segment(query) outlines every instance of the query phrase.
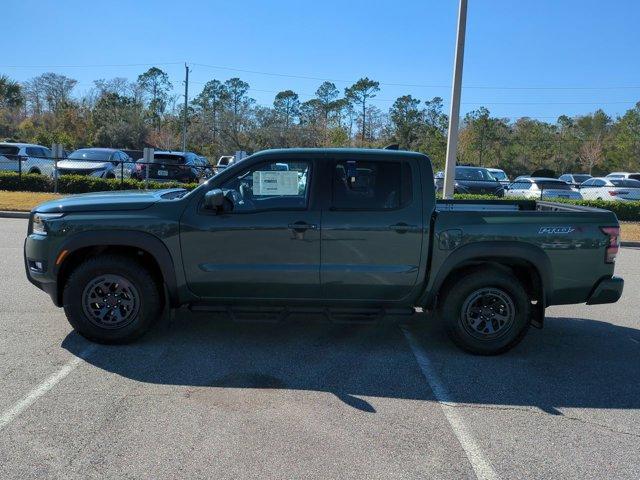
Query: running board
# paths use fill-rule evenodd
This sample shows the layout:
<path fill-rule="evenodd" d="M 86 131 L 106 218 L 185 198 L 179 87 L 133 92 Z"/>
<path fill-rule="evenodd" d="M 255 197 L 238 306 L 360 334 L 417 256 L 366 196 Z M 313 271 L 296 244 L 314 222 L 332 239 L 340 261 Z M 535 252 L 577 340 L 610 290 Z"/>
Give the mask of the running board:
<path fill-rule="evenodd" d="M 310 314 L 326 316 L 332 323 L 341 324 L 374 324 L 386 320 L 385 317 L 400 317 L 404 320 L 415 313 L 413 308 L 334 308 L 290 306 L 278 307 L 267 306 L 263 307 L 247 307 L 202 303 L 194 303 L 189 305 L 189 309 L 194 312 L 202 312 L 223 315 L 234 321 L 245 322 L 257 322 L 276 323 L 284 320 L 291 315 Z"/>

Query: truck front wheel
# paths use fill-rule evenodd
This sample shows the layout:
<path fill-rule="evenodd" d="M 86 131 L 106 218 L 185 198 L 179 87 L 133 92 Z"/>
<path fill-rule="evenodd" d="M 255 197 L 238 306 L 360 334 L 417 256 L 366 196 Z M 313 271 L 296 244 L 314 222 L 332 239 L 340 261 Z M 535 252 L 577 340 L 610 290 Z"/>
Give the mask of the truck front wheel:
<path fill-rule="evenodd" d="M 494 268 L 481 268 L 472 271 L 445 286 L 443 297 L 439 303 L 439 314 L 445 325 L 449 335 L 456 345 L 474 354 L 491 355 L 503 353 L 518 344 L 527 332 L 530 321 L 530 298 L 517 278 L 506 271 Z"/>
<path fill-rule="evenodd" d="M 69 322 L 76 331 L 88 339 L 100 343 L 128 343 L 143 335 L 160 315 L 162 310 L 162 298 L 158 284 L 148 270 L 142 265 L 125 256 L 107 254 L 87 259 L 74 269 L 64 287 L 63 296 L 63 304 L 65 313 Z"/>

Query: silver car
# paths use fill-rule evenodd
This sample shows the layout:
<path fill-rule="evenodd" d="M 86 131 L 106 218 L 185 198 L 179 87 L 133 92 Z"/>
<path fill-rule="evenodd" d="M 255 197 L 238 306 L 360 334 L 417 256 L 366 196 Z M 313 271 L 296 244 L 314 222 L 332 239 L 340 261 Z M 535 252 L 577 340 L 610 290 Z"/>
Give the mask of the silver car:
<path fill-rule="evenodd" d="M 0 144 L 0 171 L 8 171 L 25 173 L 50 175 L 53 170 L 53 162 L 50 149 L 41 145 L 24 143 L 4 142 Z"/>
<path fill-rule="evenodd" d="M 579 200 L 583 198 L 580 192 L 562 180 L 551 178 L 537 177 L 519 178 L 509 185 L 505 193 L 505 197 L 517 197 L 531 199 L 551 200 L 552 199 L 570 199 Z"/>
<path fill-rule="evenodd" d="M 57 171 L 58 176 L 67 175 L 83 175 L 109 179 L 130 178 L 134 162 L 129 156 L 120 150 L 108 148 L 85 148 L 76 150 L 67 157 L 68 158 L 57 162 Z"/>

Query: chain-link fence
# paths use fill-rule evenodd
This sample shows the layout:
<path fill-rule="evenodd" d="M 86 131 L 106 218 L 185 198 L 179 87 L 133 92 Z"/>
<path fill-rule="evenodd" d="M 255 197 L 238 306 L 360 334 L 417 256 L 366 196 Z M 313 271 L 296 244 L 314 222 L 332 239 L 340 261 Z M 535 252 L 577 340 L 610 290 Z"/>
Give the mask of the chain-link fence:
<path fill-rule="evenodd" d="M 225 167 L 214 166 L 204 157 L 195 155 L 167 154 L 159 154 L 147 160 L 142 158 L 135 160 L 122 154 L 120 158 L 100 158 L 96 157 L 80 158 L 71 155 L 58 158 L 51 156 L 23 155 L 0 153 L 0 190 L 15 190 L 72 193 L 107 190 L 161 188 L 177 186 L 186 186 L 191 187 L 207 180 Z"/>

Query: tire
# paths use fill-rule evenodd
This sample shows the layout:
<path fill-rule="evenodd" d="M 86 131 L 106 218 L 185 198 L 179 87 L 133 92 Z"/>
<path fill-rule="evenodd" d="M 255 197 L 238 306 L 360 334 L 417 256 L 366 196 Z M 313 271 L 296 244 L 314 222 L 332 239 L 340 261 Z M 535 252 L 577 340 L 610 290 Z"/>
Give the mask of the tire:
<path fill-rule="evenodd" d="M 41 174 L 40 170 L 36 168 L 32 168 L 29 172 L 29 174 Z"/>
<path fill-rule="evenodd" d="M 105 254 L 88 259 L 74 269 L 64 287 L 63 294 L 63 307 L 68 320 L 72 327 L 85 338 L 98 343 L 111 344 L 128 343 L 142 336 L 162 314 L 163 302 L 160 286 L 147 269 L 129 257 Z"/>
<path fill-rule="evenodd" d="M 480 268 L 468 272 L 456 281 L 443 286 L 444 296 L 439 303 L 439 314 L 452 341 L 459 347 L 469 352 L 480 355 L 496 355 L 507 351 L 515 346 L 524 338 L 530 323 L 530 311 L 531 305 L 529 296 L 517 278 L 508 272 L 495 268 Z"/>

